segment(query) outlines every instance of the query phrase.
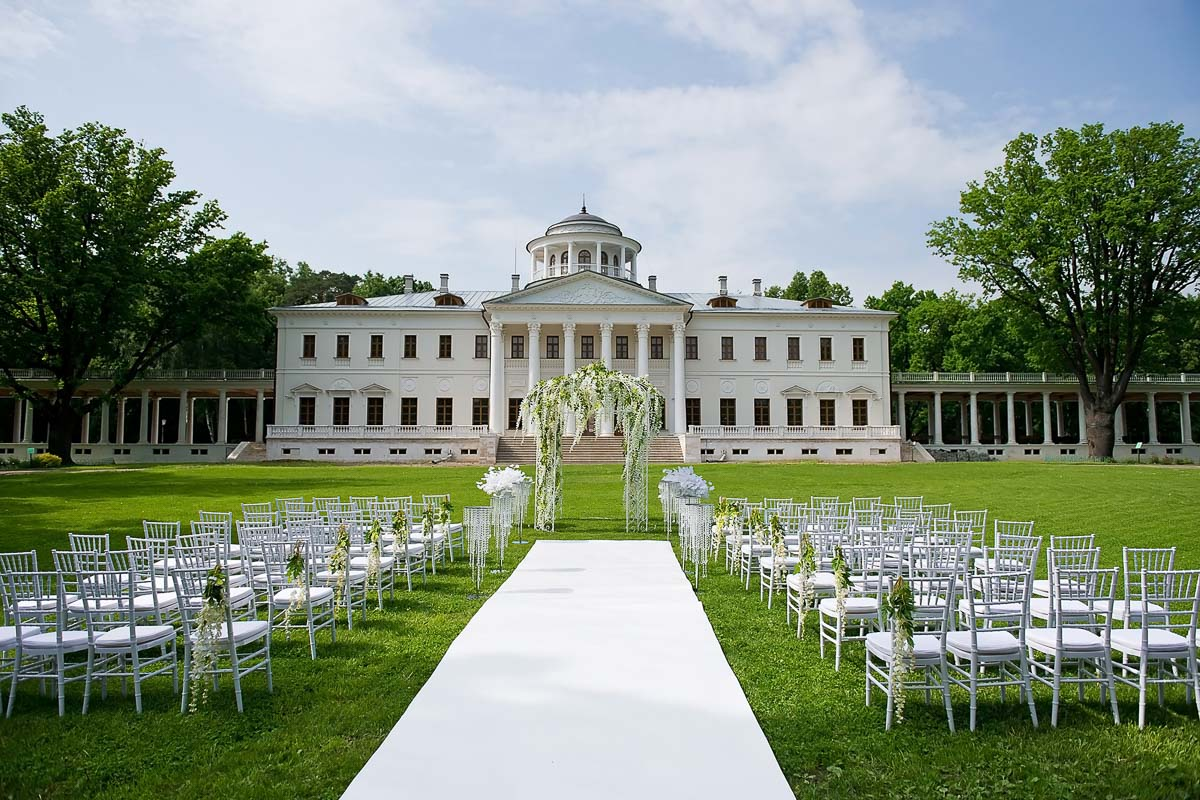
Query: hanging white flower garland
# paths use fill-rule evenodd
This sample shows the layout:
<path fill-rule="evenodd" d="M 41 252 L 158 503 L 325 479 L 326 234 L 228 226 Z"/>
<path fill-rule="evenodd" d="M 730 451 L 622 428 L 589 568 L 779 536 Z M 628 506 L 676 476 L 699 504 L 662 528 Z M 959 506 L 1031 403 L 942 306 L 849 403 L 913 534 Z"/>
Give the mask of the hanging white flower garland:
<path fill-rule="evenodd" d="M 566 375 L 537 382 L 523 401 L 521 407 L 521 428 L 538 439 L 534 484 L 534 522 L 538 529 L 552 531 L 561 510 L 562 480 L 562 442 L 564 423 L 571 417 L 577 423 L 572 445 L 578 442 L 589 420 L 608 409 L 616 413 L 618 427 L 624 437 L 625 457 L 623 474 L 626 530 L 648 530 L 647 478 L 649 447 L 664 407 L 663 396 L 648 378 L 633 376 L 611 370 L 598 361 Z"/>

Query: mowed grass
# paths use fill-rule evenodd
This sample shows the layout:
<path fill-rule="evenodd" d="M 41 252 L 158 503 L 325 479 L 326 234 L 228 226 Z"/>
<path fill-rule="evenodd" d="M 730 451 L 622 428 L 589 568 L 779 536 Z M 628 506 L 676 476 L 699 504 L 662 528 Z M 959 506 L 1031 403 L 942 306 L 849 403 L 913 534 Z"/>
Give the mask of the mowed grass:
<path fill-rule="evenodd" d="M 469 600 L 469 570 L 461 560 L 411 593 L 403 591 L 351 633 L 340 627 L 337 645 L 319 638 L 319 659 L 311 662 L 303 637 L 275 638 L 275 693 L 268 696 L 261 676 L 246 685 L 247 712 L 238 716 L 227 683 L 197 715 L 182 716 L 166 682 L 148 683 L 143 716 L 116 691 L 80 717 L 81 687 L 70 688 L 66 718 L 29 683 L 19 688 L 14 718 L 0 722 L 0 797 L 337 797 L 382 740 L 482 601 Z M 905 723 L 884 733 L 882 702 L 864 708 L 862 648 L 850 646 L 840 674 L 818 656 L 814 624 L 802 643 L 785 623 L 782 602 L 770 611 L 716 563 L 698 594 L 786 776 L 799 797 L 1191 797 L 1200 795 L 1200 722 L 1180 691 L 1169 691 L 1166 710 L 1151 705 L 1147 730 L 1137 731 L 1134 693 L 1121 691 L 1122 726 L 1115 728 L 1093 689 L 1085 703 L 1066 697 L 1057 731 L 1049 728 L 1049 691 L 1036 691 L 1043 728 L 1035 732 L 1013 692 L 1005 705 L 994 694 L 981 701 L 979 731 L 966 733 L 966 696 L 955 694 L 960 733 L 949 736 L 940 707 L 911 698 Z M 1041 534 L 1096 532 L 1107 564 L 1119 564 L 1121 547 L 1175 544 L 1180 565 L 1200 567 L 1200 470 L 1121 466 L 1017 464 L 950 464 L 873 466 L 716 464 L 698 468 L 723 495 L 759 497 L 916 494 L 964 508 L 989 507 L 991 518 L 1034 519 Z M 0 550 L 36 549 L 48 565 L 50 549 L 65 547 L 67 531 L 133 533 L 143 518 L 187 520 L 198 510 L 237 510 L 239 502 L 289 496 L 380 495 L 450 491 L 458 508 L 487 499 L 474 486 L 481 468 L 220 465 L 82 470 L 0 476 Z M 554 536 L 531 532 L 527 538 L 624 538 L 619 466 L 566 467 L 565 517 Z M 662 535 L 657 503 L 652 501 L 652 532 L 634 537 Z M 512 565 L 529 549 L 515 545 L 508 553 Z M 491 575 L 484 591 L 494 590 L 500 579 Z M 738 769 L 737 764 L 713 764 L 710 769 Z"/>

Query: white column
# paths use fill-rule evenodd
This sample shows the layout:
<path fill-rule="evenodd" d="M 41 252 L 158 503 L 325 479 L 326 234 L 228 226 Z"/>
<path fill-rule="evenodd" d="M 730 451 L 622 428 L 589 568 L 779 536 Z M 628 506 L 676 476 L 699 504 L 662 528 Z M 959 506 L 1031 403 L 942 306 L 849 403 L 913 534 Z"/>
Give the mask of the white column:
<path fill-rule="evenodd" d="M 90 443 L 90 422 L 91 412 L 87 411 L 82 416 L 82 426 L 80 434 L 80 443 L 85 445 Z"/>
<path fill-rule="evenodd" d="M 1083 395 L 1080 392 L 1077 396 L 1078 404 L 1077 403 L 1078 426 L 1079 430 L 1078 441 L 1079 444 L 1085 444 L 1087 440 L 1086 411 Z"/>
<path fill-rule="evenodd" d="M 1055 403 L 1057 431 L 1060 438 L 1064 437 L 1066 422 L 1065 401 L 1061 396 Z"/>
<path fill-rule="evenodd" d="M 627 254 L 627 249 L 625 245 L 620 246 L 620 270 L 618 277 L 626 278 L 626 269 L 625 265 Z"/>
<path fill-rule="evenodd" d="M 574 242 L 570 242 L 568 245 L 568 250 L 569 260 L 568 258 L 569 268 L 565 274 L 572 274 L 576 269 L 576 251 Z"/>
<path fill-rule="evenodd" d="M 100 444 L 109 445 L 109 427 L 110 403 L 107 399 L 102 402 L 100 407 L 101 413 L 100 436 Z"/>
<path fill-rule="evenodd" d="M 1191 420 L 1191 394 L 1186 392 L 1182 394 L 1181 403 L 1181 428 L 1183 444 L 1192 444 L 1193 440 Z"/>
<path fill-rule="evenodd" d="M 684 370 L 685 358 L 685 332 L 686 326 L 684 321 L 680 320 L 672 324 L 673 340 L 672 373 L 674 397 L 673 409 L 672 432 L 678 434 L 686 433 L 685 388 Z"/>
<path fill-rule="evenodd" d="M 1124 416 L 1123 411 L 1124 401 L 1115 407 L 1114 414 L 1114 443 L 1119 444 L 1124 443 Z"/>
<path fill-rule="evenodd" d="M 264 430 L 265 396 L 263 391 L 260 388 L 256 393 L 255 430 L 254 440 L 257 444 L 263 442 Z"/>
<path fill-rule="evenodd" d="M 151 422 L 152 430 L 150 439 L 152 444 L 161 444 L 161 423 L 160 414 L 161 410 L 160 406 L 161 398 L 157 396 L 152 398 L 152 407 Z"/>
<path fill-rule="evenodd" d="M 536 268 L 536 251 L 530 250 L 530 278 L 532 281 Z"/>
<path fill-rule="evenodd" d="M 601 271 L 601 251 L 602 245 L 598 240 L 595 244 L 595 252 L 593 260 L 594 264 L 594 270 L 598 272 Z"/>
<path fill-rule="evenodd" d="M 1052 442 L 1051 433 L 1051 417 L 1050 396 L 1050 392 L 1042 392 L 1043 432 L 1042 444 L 1049 444 Z"/>
<path fill-rule="evenodd" d="M 529 322 L 528 326 L 528 388 L 530 392 L 540 379 L 540 362 L 541 358 L 540 339 L 541 322 Z"/>
<path fill-rule="evenodd" d="M 973 445 L 980 445 L 978 405 L 977 392 L 970 392 L 969 406 L 970 420 L 970 443 Z"/>
<path fill-rule="evenodd" d="M 228 439 L 228 400 L 226 391 L 223 387 L 219 392 L 218 404 L 219 408 L 218 427 L 218 443 L 223 444 L 227 443 Z"/>
<path fill-rule="evenodd" d="M 25 443 L 32 443 L 34 436 L 34 405 L 28 398 L 23 401 L 24 414 L 23 419 L 23 431 L 21 441 Z"/>
<path fill-rule="evenodd" d="M 117 406 L 116 431 L 116 444 L 120 445 L 124 444 L 125 433 L 126 399 L 124 396 L 119 396 Z"/>
<path fill-rule="evenodd" d="M 181 392 L 179 400 L 178 430 L 177 441 L 182 444 L 190 444 L 189 429 L 189 419 L 191 414 L 190 400 L 186 389 Z"/>
<path fill-rule="evenodd" d="M 576 323 L 568 321 L 563 323 L 563 348 L 562 352 L 564 364 L 564 375 L 568 375 L 576 370 L 576 354 L 575 335 Z M 568 414 L 564 426 L 564 434 L 574 436 L 576 429 L 576 421 L 573 414 Z"/>
<path fill-rule="evenodd" d="M 1015 392 L 1009 391 L 1006 395 L 1007 425 L 1007 444 L 1016 444 L 1015 396 Z"/>
<path fill-rule="evenodd" d="M 1157 426 L 1156 401 L 1156 396 L 1154 392 L 1148 392 L 1146 396 L 1147 400 L 1149 437 L 1148 443 L 1153 445 L 1159 444 Z"/>
<path fill-rule="evenodd" d="M 601 360 L 606 368 L 612 369 L 612 337 L 613 323 L 605 321 L 600 323 L 601 341 Z M 613 423 L 613 409 L 607 405 L 600 411 L 601 417 L 597 426 L 599 435 L 604 436 L 612 436 L 614 432 Z"/>
<path fill-rule="evenodd" d="M 638 377 L 647 377 L 649 373 L 649 336 L 650 324 L 645 322 L 641 322 L 637 324 L 637 360 L 636 373 Z"/>
<path fill-rule="evenodd" d="M 503 341 L 503 324 L 494 320 L 490 324 L 490 343 L 489 348 L 490 370 L 489 419 L 490 432 L 498 435 L 504 433 L 504 409 L 502 408 L 504 395 L 504 364 Z"/>
<path fill-rule="evenodd" d="M 898 421 L 900 432 L 900 436 L 902 440 L 907 440 L 906 405 L 906 392 L 900 391 L 898 394 Z"/>
<path fill-rule="evenodd" d="M 942 410 L 941 399 L 942 393 L 936 390 L 933 394 L 933 401 L 930 418 L 930 436 L 931 444 L 936 446 L 942 444 Z"/>
<path fill-rule="evenodd" d="M 636 282 L 637 278 L 637 253 L 636 251 L 632 253 L 630 267 L 630 279 Z"/>
<path fill-rule="evenodd" d="M 542 252 L 543 252 L 542 273 L 542 277 L 549 277 L 549 260 L 550 256 L 549 249 L 549 245 L 543 245 Z M 531 275 L 531 278 L 536 277 Z"/>
<path fill-rule="evenodd" d="M 138 444 L 149 444 L 149 439 L 148 433 L 150 426 L 150 397 L 148 391 L 143 391 L 140 398 L 139 415 L 139 431 Z"/>

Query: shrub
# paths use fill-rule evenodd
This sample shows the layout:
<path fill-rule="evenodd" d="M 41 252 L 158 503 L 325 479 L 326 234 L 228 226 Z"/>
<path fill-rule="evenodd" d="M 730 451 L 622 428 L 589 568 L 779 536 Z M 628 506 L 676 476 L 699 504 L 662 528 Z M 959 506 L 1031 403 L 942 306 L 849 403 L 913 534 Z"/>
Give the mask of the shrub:
<path fill-rule="evenodd" d="M 32 463 L 35 468 L 56 468 L 62 466 L 62 459 L 57 455 L 50 453 L 40 453 L 32 457 Z"/>

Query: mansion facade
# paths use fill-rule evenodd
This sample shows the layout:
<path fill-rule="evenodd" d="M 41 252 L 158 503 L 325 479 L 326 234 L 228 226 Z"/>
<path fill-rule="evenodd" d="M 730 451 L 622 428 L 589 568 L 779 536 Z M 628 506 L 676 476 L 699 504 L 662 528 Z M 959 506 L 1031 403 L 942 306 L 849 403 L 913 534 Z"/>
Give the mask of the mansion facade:
<path fill-rule="evenodd" d="M 747 460 L 891 461 L 973 457 L 1038 460 L 1085 458 L 1083 406 L 1075 376 L 1049 373 L 891 373 L 889 361 L 889 312 L 838 306 L 823 297 L 796 301 L 765 297 L 756 278 L 749 293 L 731 292 L 725 276 L 706 291 L 675 291 L 638 272 L 642 246 L 615 225 L 584 210 L 550 226 L 527 245 L 528 275 L 513 274 L 508 290 L 461 290 L 443 273 L 438 291 L 415 292 L 411 275 L 401 295 L 365 298 L 345 293 L 331 302 L 271 308 L 278 325 L 275 369 L 149 371 L 84 419 L 72 453 L 78 463 L 142 463 L 242 459 L 404 462 L 533 463 L 535 439 L 518 430 L 520 402 L 540 379 L 565 374 L 593 362 L 650 379 L 666 399 L 661 435 L 651 444 L 652 461 Z M 1135 375 L 1117 418 L 1116 458 L 1146 455 L 1199 460 L 1192 389 L 1200 396 L 1200 374 Z M 11 441 L 0 441 L 0 458 L 22 457 L 45 446 L 45 421 L 30 402 L 0 390 L 0 431 L 11 430 Z M 590 425 L 566 461 L 620 461 L 623 448 L 611 418 Z M 53 392 L 50 376 L 18 371 L 17 376 Z M 79 394 L 103 394 L 106 376 L 96 375 Z"/>

